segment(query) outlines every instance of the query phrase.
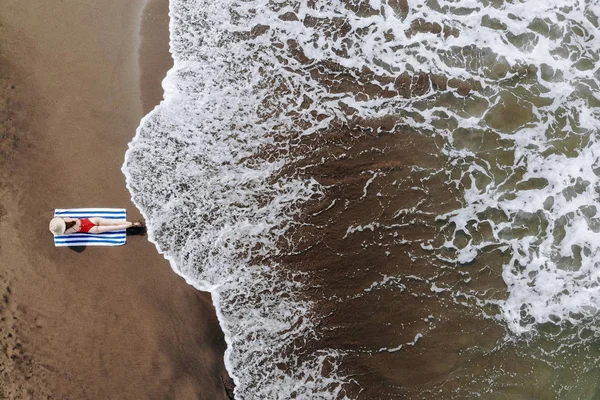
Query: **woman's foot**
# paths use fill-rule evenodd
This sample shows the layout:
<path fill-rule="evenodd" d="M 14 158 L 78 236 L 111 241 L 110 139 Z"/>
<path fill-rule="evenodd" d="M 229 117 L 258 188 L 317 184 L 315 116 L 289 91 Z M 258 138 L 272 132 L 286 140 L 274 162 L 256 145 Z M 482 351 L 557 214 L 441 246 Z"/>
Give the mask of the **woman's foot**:
<path fill-rule="evenodd" d="M 142 219 L 141 221 L 137 221 L 132 223 L 132 227 L 137 228 L 145 228 L 145 223 Z"/>
<path fill-rule="evenodd" d="M 127 229 L 127 234 L 130 235 L 145 235 L 146 233 L 146 226 L 144 221 L 140 220 L 132 223 L 131 227 Z"/>

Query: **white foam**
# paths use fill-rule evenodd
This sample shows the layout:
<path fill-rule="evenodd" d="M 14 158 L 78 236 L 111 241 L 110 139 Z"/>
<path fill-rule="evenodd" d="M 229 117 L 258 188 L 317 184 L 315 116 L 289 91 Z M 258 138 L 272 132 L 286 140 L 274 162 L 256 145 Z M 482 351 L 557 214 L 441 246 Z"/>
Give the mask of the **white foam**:
<path fill-rule="evenodd" d="M 533 119 L 512 132 L 502 131 L 488 125 L 483 118 L 463 120 L 456 114 L 460 127 L 492 131 L 507 142 L 514 157 L 514 163 L 499 164 L 491 157 L 471 150 L 448 147 L 448 154 L 455 160 L 466 160 L 460 181 L 469 176 L 471 184 L 465 188 L 464 207 L 443 216 L 454 225 L 454 237 L 444 243 L 446 248 L 456 250 L 454 262 L 470 263 L 490 245 L 500 245 L 510 256 L 510 261 L 503 266 L 503 278 L 508 288 L 508 299 L 499 302 L 504 320 L 514 333 L 534 332 L 540 323 L 578 324 L 595 317 L 600 306 L 600 294 L 598 268 L 600 264 L 599 239 L 596 211 L 600 184 L 597 173 L 600 151 L 597 135 L 600 128 L 600 110 L 581 90 L 583 85 L 598 90 L 598 66 L 583 71 L 577 67 L 577 62 L 586 57 L 598 61 L 600 30 L 585 15 L 594 14 L 598 18 L 598 7 L 584 2 L 548 2 L 507 4 L 491 15 L 507 26 L 507 31 L 516 34 L 533 32 L 528 26 L 536 19 L 545 21 L 561 35 L 551 40 L 536 32 L 537 45 L 525 51 L 512 46 L 506 40 L 506 31 L 495 34 L 486 28 L 480 38 L 470 37 L 478 45 L 483 38 L 495 44 L 493 50 L 510 64 L 536 66 L 536 84 L 544 90 L 532 104 Z M 458 232 L 470 234 L 482 223 L 489 223 L 493 235 L 485 240 L 471 240 L 468 246 L 460 249 L 452 244 Z M 541 75 L 545 64 L 562 73 L 559 80 L 545 81 Z M 492 209 L 501 211 L 506 220 L 497 220 L 486 217 Z M 483 187 L 475 184 L 477 174 L 486 176 L 490 182 Z M 504 89 L 497 82 L 487 81 L 499 95 Z M 518 186 L 533 181 L 548 183 L 528 188 Z M 565 149 L 562 144 L 582 138 L 580 143 Z M 584 33 L 580 36 L 571 32 L 575 26 Z M 528 83 L 523 89 L 531 90 L 533 85 Z M 566 117 L 566 124 L 559 121 Z M 569 56 L 561 56 L 563 50 Z M 499 173 L 502 168 L 507 174 Z"/>

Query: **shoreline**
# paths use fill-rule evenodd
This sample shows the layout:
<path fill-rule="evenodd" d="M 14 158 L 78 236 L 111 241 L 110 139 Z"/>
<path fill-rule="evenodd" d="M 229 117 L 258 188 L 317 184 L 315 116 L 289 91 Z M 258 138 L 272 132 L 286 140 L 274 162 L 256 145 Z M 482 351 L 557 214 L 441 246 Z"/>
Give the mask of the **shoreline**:
<path fill-rule="evenodd" d="M 164 99 L 164 91 L 161 85 L 147 87 L 142 83 L 150 81 L 162 83 L 167 73 L 175 64 L 169 50 L 170 42 L 170 0 L 146 0 L 140 15 L 139 44 L 138 48 L 140 64 L 140 81 L 141 99 L 143 110 L 143 118 L 145 118 L 159 106 Z M 201 287 L 196 282 L 190 281 L 174 267 L 174 262 L 167 260 L 169 267 L 176 274 L 186 281 L 186 283 L 203 295 L 207 297 L 211 304 L 225 343 L 225 349 L 221 352 L 226 376 L 224 380 L 228 398 L 233 399 L 233 391 L 237 378 L 234 374 L 225 356 L 231 348 L 228 337 L 223 331 L 223 327 L 220 322 L 221 316 L 217 311 L 218 307 L 210 289 Z M 168 57 L 164 56 L 164 52 L 157 52 L 155 48 L 147 45 L 156 40 L 163 40 L 167 38 L 166 46 Z M 148 64 L 159 65 L 159 68 L 144 68 L 142 60 Z M 157 21 L 161 22 L 157 25 L 151 25 Z M 138 209 L 140 213 L 146 219 L 145 215 Z M 164 71 L 161 75 L 158 71 Z M 161 257 L 166 257 L 161 253 Z M 149 240 L 155 247 L 155 244 Z"/>
<path fill-rule="evenodd" d="M 137 40 L 139 91 L 142 114 L 140 120 L 157 106 L 163 99 L 163 89 L 161 84 L 167 73 L 173 66 L 173 60 L 169 50 L 170 33 L 169 28 L 169 0 L 141 0 L 142 4 L 139 11 L 139 16 Z M 152 85 L 146 85 L 149 81 Z M 155 45 L 160 42 L 160 46 Z"/>
<path fill-rule="evenodd" d="M 113 0 L 106 0 L 100 5 L 90 1 L 66 5 L 40 5 L 31 1 L 10 0 L 0 5 L 1 67 L 6 80 L 0 88 L 7 104 L 0 112 L 6 114 L 1 133 L 14 138 L 9 147 L 4 140 L 1 145 L 3 172 L 0 176 L 0 256 L 3 261 L 0 272 L 4 301 L 0 326 L 4 352 L 0 355 L 1 397 L 114 398 L 229 398 L 223 384 L 229 380 L 223 364 L 224 341 L 209 294 L 199 292 L 177 275 L 144 237 L 128 237 L 128 245 L 116 248 L 87 248 L 82 253 L 54 247 L 46 225 L 54 208 L 96 206 L 128 208 L 130 220 L 140 214 L 131 203 L 120 169 L 125 151 L 148 107 L 157 105 L 162 93 L 158 77 L 165 75 L 170 56 L 157 28 L 144 33 L 143 24 L 130 22 L 146 14 L 146 6 L 160 3 L 153 0 L 126 4 Z M 145 27 L 156 26 L 158 16 Z M 27 221 L 27 229 L 20 228 Z"/>

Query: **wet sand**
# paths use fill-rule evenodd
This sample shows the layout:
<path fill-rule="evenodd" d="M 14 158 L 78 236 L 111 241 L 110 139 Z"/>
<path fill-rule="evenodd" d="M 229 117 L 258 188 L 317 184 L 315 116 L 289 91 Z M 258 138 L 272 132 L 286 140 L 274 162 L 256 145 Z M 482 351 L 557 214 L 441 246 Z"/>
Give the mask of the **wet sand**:
<path fill-rule="evenodd" d="M 127 146 L 142 116 L 161 100 L 160 82 L 171 62 L 168 52 L 166 0 L 152 2 L 144 9 L 144 1 L 123 2 L 116 0 L 40 3 L 33 0 L 6 0 L 0 3 L 0 293 L 0 398 L 131 399 L 211 399 L 228 398 L 225 386 L 229 381 L 223 363 L 224 342 L 209 295 L 195 290 L 174 273 L 145 237 L 130 236 L 126 247 L 78 249 L 54 248 L 47 225 L 55 207 L 127 207 L 129 220 L 140 218 L 132 204 L 120 169 Z"/>

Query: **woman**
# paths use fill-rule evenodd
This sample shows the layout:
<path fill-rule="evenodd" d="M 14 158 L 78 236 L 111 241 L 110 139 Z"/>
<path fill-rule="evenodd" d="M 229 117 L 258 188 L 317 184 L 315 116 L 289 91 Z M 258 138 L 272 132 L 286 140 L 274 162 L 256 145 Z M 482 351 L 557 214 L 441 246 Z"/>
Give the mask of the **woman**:
<path fill-rule="evenodd" d="M 143 228 L 144 226 L 143 222 L 139 222 L 117 221 L 109 219 L 97 217 L 87 218 L 79 218 L 57 217 L 51 220 L 49 226 L 50 231 L 55 235 L 59 235 L 77 233 L 82 233 L 99 234 L 112 231 L 125 229 L 133 227 L 136 228 Z"/>

